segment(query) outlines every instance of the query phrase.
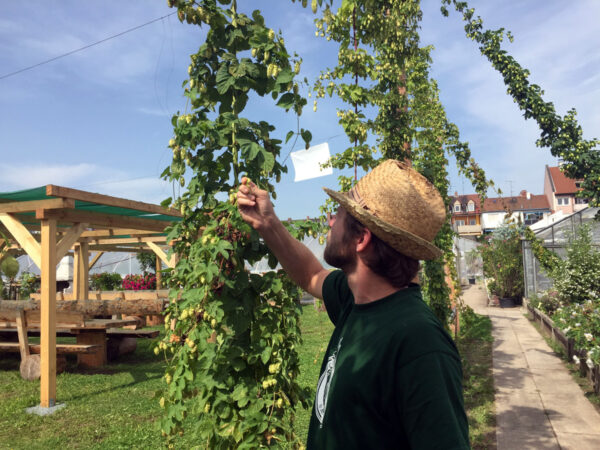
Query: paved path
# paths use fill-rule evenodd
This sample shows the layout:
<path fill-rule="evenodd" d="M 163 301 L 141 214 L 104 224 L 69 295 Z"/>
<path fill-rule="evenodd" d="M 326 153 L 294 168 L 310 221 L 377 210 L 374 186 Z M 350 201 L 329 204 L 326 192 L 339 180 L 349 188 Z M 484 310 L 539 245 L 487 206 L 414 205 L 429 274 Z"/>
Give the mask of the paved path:
<path fill-rule="evenodd" d="M 497 445 L 498 450 L 544 449 L 600 450 L 600 415 L 587 399 L 564 365 L 525 316 L 525 311 L 518 307 L 510 308 L 487 307 L 487 297 L 483 288 L 479 286 L 471 286 L 464 291 L 463 298 L 478 314 L 488 315 L 492 321 L 494 342 L 493 351 L 493 374 L 496 391 Z"/>

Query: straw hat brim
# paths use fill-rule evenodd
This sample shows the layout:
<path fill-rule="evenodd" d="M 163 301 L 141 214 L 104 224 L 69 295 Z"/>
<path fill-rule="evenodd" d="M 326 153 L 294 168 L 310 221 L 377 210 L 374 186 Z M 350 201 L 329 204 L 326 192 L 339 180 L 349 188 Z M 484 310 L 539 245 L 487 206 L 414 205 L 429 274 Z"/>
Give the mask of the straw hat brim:
<path fill-rule="evenodd" d="M 417 260 L 433 260 L 439 258 L 443 253 L 441 250 L 428 241 L 412 233 L 401 228 L 388 223 L 378 218 L 349 197 L 346 193 L 337 192 L 327 188 L 323 188 L 328 195 L 337 202 L 350 214 L 359 221 L 378 237 L 400 253 Z"/>

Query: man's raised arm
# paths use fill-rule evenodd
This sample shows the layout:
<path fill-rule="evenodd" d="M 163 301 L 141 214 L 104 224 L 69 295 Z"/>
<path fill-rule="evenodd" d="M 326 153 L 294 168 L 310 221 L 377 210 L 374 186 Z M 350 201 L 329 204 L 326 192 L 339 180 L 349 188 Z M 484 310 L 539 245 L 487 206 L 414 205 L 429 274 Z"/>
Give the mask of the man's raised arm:
<path fill-rule="evenodd" d="M 324 279 L 330 273 L 319 262 L 310 250 L 300 242 L 292 237 L 275 214 L 272 204 L 266 191 L 260 189 L 247 178 L 243 177 L 237 194 L 238 206 L 242 218 L 255 229 L 256 229 L 292 280 L 310 294 L 318 298 L 322 298 L 322 287 Z"/>

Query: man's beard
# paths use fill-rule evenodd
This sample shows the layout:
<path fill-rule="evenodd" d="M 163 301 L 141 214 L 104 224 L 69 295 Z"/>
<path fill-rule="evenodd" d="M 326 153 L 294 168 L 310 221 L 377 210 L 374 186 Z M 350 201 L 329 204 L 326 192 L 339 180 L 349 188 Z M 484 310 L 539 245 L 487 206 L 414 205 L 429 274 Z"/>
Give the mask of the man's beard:
<path fill-rule="evenodd" d="M 342 269 L 343 271 L 347 273 L 352 271 L 356 265 L 357 261 L 357 254 L 353 251 L 351 243 L 346 237 L 346 234 L 344 230 L 344 236 L 335 240 L 331 238 L 331 233 L 324 251 L 324 260 L 331 266 Z"/>

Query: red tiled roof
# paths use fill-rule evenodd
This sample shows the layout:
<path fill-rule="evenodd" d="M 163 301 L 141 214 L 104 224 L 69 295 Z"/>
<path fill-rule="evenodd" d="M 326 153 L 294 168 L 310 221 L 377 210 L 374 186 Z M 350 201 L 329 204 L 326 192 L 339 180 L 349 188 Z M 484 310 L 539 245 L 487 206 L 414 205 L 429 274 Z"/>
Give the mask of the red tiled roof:
<path fill-rule="evenodd" d="M 575 186 L 575 180 L 569 178 L 561 171 L 559 167 L 547 167 L 548 172 L 550 176 L 554 189 L 554 194 L 573 194 L 577 193 L 580 189 Z"/>
<path fill-rule="evenodd" d="M 450 199 L 450 204 L 452 211 L 453 215 L 463 214 L 467 213 L 467 206 L 470 200 L 474 202 L 475 210 L 469 213 L 473 214 L 473 212 L 480 212 L 481 208 L 480 199 L 478 194 L 465 194 L 467 195 L 451 196 Z M 461 206 L 461 213 L 454 212 L 454 206 L 457 200 Z"/>
<path fill-rule="evenodd" d="M 483 208 L 484 212 L 504 211 L 509 208 L 512 211 L 524 211 L 538 209 L 543 209 L 550 210 L 550 208 L 547 197 L 544 195 L 534 195 L 532 194 L 528 200 L 525 196 L 519 196 L 499 198 L 486 198 Z"/>

